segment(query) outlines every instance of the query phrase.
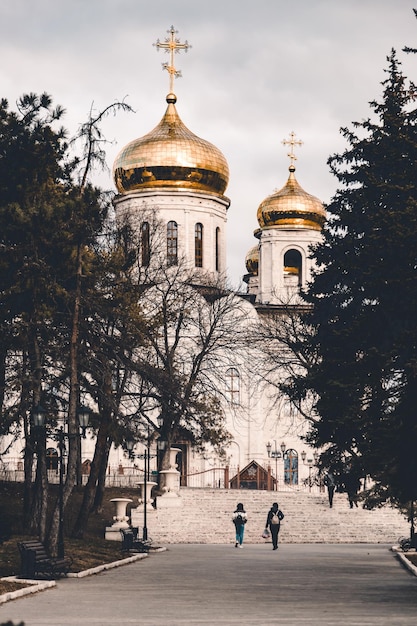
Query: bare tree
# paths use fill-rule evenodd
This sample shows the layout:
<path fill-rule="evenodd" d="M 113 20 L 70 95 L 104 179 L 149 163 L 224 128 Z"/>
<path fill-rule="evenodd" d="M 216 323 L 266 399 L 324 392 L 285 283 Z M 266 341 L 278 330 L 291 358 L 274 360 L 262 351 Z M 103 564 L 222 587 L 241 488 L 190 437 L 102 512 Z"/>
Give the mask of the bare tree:
<path fill-rule="evenodd" d="M 277 390 L 272 402 L 275 407 L 283 402 L 290 403 L 295 409 L 294 415 L 298 415 L 309 421 L 316 421 L 316 416 L 312 408 L 314 404 L 311 394 L 302 387 L 300 383 L 302 379 L 301 374 L 310 370 L 317 361 L 317 355 L 314 351 L 310 342 L 311 330 L 305 320 L 305 313 L 309 307 L 297 297 L 260 311 L 259 318 L 259 324 L 251 335 L 250 340 L 252 347 L 256 351 L 256 355 L 251 362 L 253 375 L 257 377 L 263 387 Z M 298 428 L 299 424 L 293 423 L 292 428 Z"/>
<path fill-rule="evenodd" d="M 151 230 L 153 234 L 151 254 L 147 264 L 138 266 L 138 280 L 143 288 L 141 307 L 143 320 L 147 329 L 142 346 L 132 352 L 131 360 L 126 365 L 130 373 L 123 406 L 126 426 L 136 440 L 144 440 L 153 433 L 167 443 L 161 462 L 162 469 L 167 466 L 170 447 L 181 439 L 202 450 L 207 443 L 221 452 L 230 437 L 225 425 L 225 417 L 221 402 L 226 370 L 246 348 L 246 312 L 243 300 L 225 286 L 224 277 L 213 277 L 190 268 L 186 260 L 179 258 L 175 264 L 167 264 L 160 225 L 156 215 Z M 136 223 L 134 231 L 140 230 L 140 224 Z"/>

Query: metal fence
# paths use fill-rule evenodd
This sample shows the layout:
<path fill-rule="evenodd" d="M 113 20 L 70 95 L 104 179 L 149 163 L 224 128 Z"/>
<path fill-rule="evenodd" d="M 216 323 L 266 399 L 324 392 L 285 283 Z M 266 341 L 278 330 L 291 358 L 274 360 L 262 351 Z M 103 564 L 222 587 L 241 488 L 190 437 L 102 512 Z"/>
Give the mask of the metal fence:
<path fill-rule="evenodd" d="M 240 470 L 236 467 L 214 467 L 204 471 L 194 472 L 181 476 L 181 485 L 193 488 L 201 488 L 230 489 L 231 479 L 237 475 Z M 109 465 L 106 474 L 106 487 L 137 488 L 144 479 L 144 470 L 131 466 Z M 303 479 L 297 484 L 287 484 L 279 478 L 275 486 L 279 492 L 304 492 L 319 493 L 324 491 L 324 487 L 315 480 Z M 0 480 L 8 482 L 24 482 L 24 473 L 21 460 L 19 463 L 0 464 Z M 48 470 L 48 483 L 59 484 L 59 470 Z M 158 482 L 158 476 L 156 471 L 151 471 L 148 480 Z M 82 474 L 82 484 L 86 484 L 89 474 Z M 35 480 L 35 471 L 33 471 L 31 480 Z"/>

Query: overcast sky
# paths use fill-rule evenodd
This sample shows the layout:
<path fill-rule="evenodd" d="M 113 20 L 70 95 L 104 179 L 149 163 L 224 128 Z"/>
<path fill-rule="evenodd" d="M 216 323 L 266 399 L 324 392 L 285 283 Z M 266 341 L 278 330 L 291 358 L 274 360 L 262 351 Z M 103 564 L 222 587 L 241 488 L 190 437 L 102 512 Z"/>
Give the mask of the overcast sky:
<path fill-rule="evenodd" d="M 101 126 L 106 138 L 114 142 L 107 150 L 109 170 L 118 151 L 128 142 L 149 132 L 160 120 L 165 110 L 170 78 L 160 65 L 170 57 L 152 45 L 159 38 L 162 42 L 173 24 L 181 41 L 187 40 L 192 48 L 175 56 L 175 65 L 183 74 L 175 83 L 178 113 L 190 131 L 215 144 L 224 154 L 230 167 L 230 181 L 226 194 L 231 200 L 228 216 L 228 273 L 235 287 L 245 272 L 244 258 L 256 241 L 252 233 L 257 227 L 256 212 L 261 201 L 286 182 L 288 175 L 288 149 L 281 144 L 292 130 L 305 144 L 297 149 L 296 176 L 303 189 L 329 203 L 338 181 L 329 173 L 327 158 L 345 147 L 339 128 L 369 116 L 369 100 L 380 99 L 388 55 L 393 47 L 397 50 L 405 75 L 417 82 L 417 55 L 406 55 L 400 51 L 406 45 L 417 48 L 417 23 L 412 9 L 417 7 L 417 0 L 158 0 L 3 0 L 0 4 L 0 96 L 8 99 L 11 109 L 22 94 L 47 92 L 67 110 L 63 125 L 73 134 L 88 115 L 92 103 L 97 110 L 125 97 L 136 113 L 119 113 L 116 118 L 110 118 Z M 111 173 L 101 173 L 95 182 L 106 188 L 112 187 Z"/>

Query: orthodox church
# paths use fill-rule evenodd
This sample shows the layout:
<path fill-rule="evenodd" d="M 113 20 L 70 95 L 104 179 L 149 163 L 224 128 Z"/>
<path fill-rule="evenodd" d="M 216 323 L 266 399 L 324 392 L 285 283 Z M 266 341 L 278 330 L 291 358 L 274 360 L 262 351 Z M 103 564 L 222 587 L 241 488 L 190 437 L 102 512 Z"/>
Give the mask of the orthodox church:
<path fill-rule="evenodd" d="M 170 88 L 166 100 L 166 110 L 156 127 L 140 138 L 134 139 L 120 151 L 113 164 L 113 173 L 117 194 L 114 200 L 116 217 L 135 214 L 143 263 L 148 252 L 149 223 L 141 217 L 154 211 L 165 228 L 167 263 L 174 264 L 178 258 L 184 259 L 193 272 L 201 273 L 201 280 L 221 278 L 226 273 L 226 223 L 230 201 L 225 194 L 229 180 L 229 170 L 226 158 L 216 146 L 192 133 L 183 122 L 177 110 L 173 79 L 180 74 L 174 67 L 174 54 L 190 47 L 176 38 L 176 32 L 172 26 L 164 42 L 157 41 L 156 46 L 170 54 L 170 62 L 162 65 L 170 75 Z M 305 422 L 284 399 L 277 399 L 277 389 L 258 388 L 245 364 L 237 359 L 227 370 L 223 379 L 226 388 L 222 394 L 227 428 L 233 439 L 224 458 L 220 459 L 210 454 L 200 455 L 185 442 L 178 442 L 178 456 L 176 460 L 181 474 L 181 484 L 191 486 L 222 486 L 229 482 L 232 487 L 270 488 L 287 485 L 291 489 L 305 483 L 310 477 L 315 457 L 300 437 L 305 431 Z M 254 322 L 285 305 L 296 307 L 300 302 L 298 292 L 310 281 L 314 263 L 309 257 L 309 247 L 320 240 L 322 227 L 326 217 L 322 201 L 303 190 L 296 178 L 294 147 L 302 144 L 292 134 L 283 143 L 289 146 L 290 167 L 287 181 L 282 188 L 267 196 L 257 209 L 258 228 L 254 232 L 255 244 L 246 255 L 245 293 L 239 293 L 246 319 Z M 110 451 L 109 475 L 111 468 L 129 469 L 133 464 L 120 447 Z M 94 441 L 86 438 L 82 446 L 82 459 L 85 465 L 93 457 Z M 58 454 L 55 447 L 48 448 L 50 469 L 56 469 Z M 229 473 L 221 480 L 208 469 L 225 466 Z"/>
<path fill-rule="evenodd" d="M 140 213 L 154 209 L 166 230 L 167 263 L 174 263 L 180 255 L 193 270 L 201 271 L 201 277 L 222 275 L 226 268 L 226 223 L 230 201 L 225 195 L 229 179 L 229 168 L 225 157 L 217 147 L 192 133 L 181 120 L 176 107 L 177 100 L 174 90 L 174 78 L 179 74 L 174 66 L 174 53 L 188 48 L 188 43 L 181 43 L 176 37 L 176 31 L 171 27 L 169 37 L 154 44 L 170 54 L 170 62 L 162 65 L 170 74 L 170 90 L 166 98 L 167 106 L 160 123 L 146 135 L 132 141 L 120 151 L 114 162 L 113 173 L 118 194 L 114 201 L 116 216 L 126 212 L 137 215 L 141 241 L 146 242 L 146 221 L 141 224 Z M 309 246 L 319 242 L 326 212 L 320 200 L 303 190 L 296 178 L 294 147 L 302 144 L 291 132 L 290 139 L 282 142 L 290 147 L 289 178 L 282 188 L 266 197 L 257 210 L 258 227 L 254 234 L 256 243 L 246 256 L 247 273 L 243 278 L 247 291 L 242 297 L 248 318 L 252 320 L 285 303 L 300 304 L 297 295 L 301 287 L 305 287 L 311 276 L 313 262 L 309 257 Z M 230 467 L 232 485 L 249 485 L 250 476 L 269 467 L 272 478 L 289 485 L 297 485 L 308 476 L 313 464 L 313 455 L 298 436 L 304 431 L 301 417 L 294 415 L 288 403 L 282 401 L 277 416 L 276 389 L 271 395 L 253 388 L 250 377 L 241 363 L 231 364 L 226 376 L 228 406 L 224 407 L 233 441 L 227 453 L 227 462 Z M 203 472 L 220 461 L 199 457 L 182 445 L 181 472 L 184 484 L 193 484 L 186 478 Z M 233 405 L 239 404 L 239 412 L 247 418 L 236 421 Z M 245 473 L 246 484 L 239 472 L 246 467 L 250 471 Z"/>

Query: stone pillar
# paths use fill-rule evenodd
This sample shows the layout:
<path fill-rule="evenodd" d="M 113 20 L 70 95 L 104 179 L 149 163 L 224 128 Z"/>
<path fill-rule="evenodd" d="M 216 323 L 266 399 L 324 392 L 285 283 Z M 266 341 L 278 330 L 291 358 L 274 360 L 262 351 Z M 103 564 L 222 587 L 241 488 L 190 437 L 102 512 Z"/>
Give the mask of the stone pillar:
<path fill-rule="evenodd" d="M 225 468 L 224 473 L 224 487 L 225 489 L 229 489 L 229 479 L 230 481 L 229 474 L 229 466 L 228 464 Z"/>
<path fill-rule="evenodd" d="M 271 468 L 270 464 L 268 464 L 267 473 L 267 490 L 270 491 L 272 490 L 271 472 Z"/>

